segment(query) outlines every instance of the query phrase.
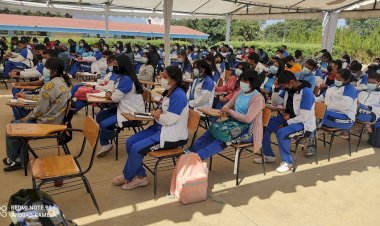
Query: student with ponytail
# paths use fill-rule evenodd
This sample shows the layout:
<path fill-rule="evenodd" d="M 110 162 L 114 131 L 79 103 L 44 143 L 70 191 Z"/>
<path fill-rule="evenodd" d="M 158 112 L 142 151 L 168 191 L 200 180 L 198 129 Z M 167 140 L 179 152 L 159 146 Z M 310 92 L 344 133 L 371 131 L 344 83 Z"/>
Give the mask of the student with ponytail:
<path fill-rule="evenodd" d="M 182 74 L 180 69 L 174 66 L 170 66 L 165 68 L 164 72 L 161 75 L 161 86 L 165 88 L 164 96 L 161 105 L 161 107 L 153 112 L 153 116 L 155 120 L 154 124 L 145 130 L 138 133 L 130 137 L 126 142 L 126 149 L 128 154 L 128 158 L 123 171 L 123 175 L 114 178 L 112 182 L 115 186 L 122 186 L 122 189 L 127 190 L 134 189 L 134 188 L 148 185 L 148 182 L 145 171 L 142 164 L 144 157 L 147 152 L 154 151 L 162 148 L 164 149 L 177 148 L 187 143 L 188 136 L 187 123 L 188 125 L 189 109 L 186 94 L 186 86 L 182 81 Z"/>

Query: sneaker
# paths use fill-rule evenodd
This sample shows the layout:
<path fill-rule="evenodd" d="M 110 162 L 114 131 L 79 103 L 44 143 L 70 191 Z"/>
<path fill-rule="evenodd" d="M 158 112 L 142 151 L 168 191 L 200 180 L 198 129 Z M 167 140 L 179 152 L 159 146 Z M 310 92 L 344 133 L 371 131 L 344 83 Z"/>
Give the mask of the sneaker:
<path fill-rule="evenodd" d="M 343 132 L 338 136 L 341 137 L 343 139 L 344 139 L 348 140 L 349 139 L 349 135 L 348 132 Z"/>
<path fill-rule="evenodd" d="M 74 77 L 70 74 L 67 74 L 70 79 L 72 79 Z"/>
<path fill-rule="evenodd" d="M 285 162 L 282 162 L 278 168 L 275 170 L 279 173 L 285 173 L 291 170 L 292 169 L 292 165 Z"/>
<path fill-rule="evenodd" d="M 3 161 L 4 164 L 10 166 L 12 164 L 12 160 L 9 158 L 4 158 Z"/>
<path fill-rule="evenodd" d="M 22 168 L 21 163 L 16 161 L 12 161 L 11 164 L 3 169 L 5 172 L 9 172 L 21 169 Z"/>
<path fill-rule="evenodd" d="M 121 176 L 118 176 L 114 178 L 113 177 L 112 184 L 115 186 L 121 186 L 126 183 L 126 181 L 124 177 L 124 175 L 119 175 Z"/>
<path fill-rule="evenodd" d="M 316 153 L 315 148 L 313 146 L 309 146 L 311 147 L 308 147 L 304 153 L 305 158 L 306 157 L 310 157 L 315 155 Z"/>
<path fill-rule="evenodd" d="M 135 188 L 140 187 L 147 186 L 149 183 L 147 179 L 147 177 L 145 177 L 141 179 L 137 177 L 135 177 L 131 182 L 127 183 L 126 182 L 123 186 L 122 184 L 122 189 L 125 190 L 131 190 Z"/>
<path fill-rule="evenodd" d="M 276 158 L 277 157 L 269 156 L 264 156 L 264 160 L 266 164 L 267 163 L 275 162 Z M 260 157 L 256 157 L 258 158 L 254 158 L 254 163 L 261 164 L 262 164 L 262 158 Z"/>
<path fill-rule="evenodd" d="M 99 157 L 103 157 L 107 155 L 109 151 L 111 151 L 113 147 L 113 145 L 111 144 L 106 144 L 108 145 L 101 146 L 101 150 L 97 152 L 96 156 Z"/>

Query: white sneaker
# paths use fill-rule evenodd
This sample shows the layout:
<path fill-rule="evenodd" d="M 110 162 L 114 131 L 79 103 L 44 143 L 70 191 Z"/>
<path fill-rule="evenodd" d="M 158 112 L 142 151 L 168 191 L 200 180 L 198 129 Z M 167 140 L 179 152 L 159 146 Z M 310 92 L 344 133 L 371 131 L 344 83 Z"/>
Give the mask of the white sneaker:
<path fill-rule="evenodd" d="M 113 146 L 112 144 L 106 144 L 108 145 L 101 146 L 100 152 L 99 150 L 96 155 L 98 157 L 102 157 L 106 156 L 108 152 L 112 150 Z"/>
<path fill-rule="evenodd" d="M 277 157 L 269 156 L 264 156 L 264 160 L 266 164 L 267 163 L 275 162 L 276 158 Z M 254 163 L 261 164 L 262 164 L 262 158 L 260 157 L 256 157 L 258 158 L 254 158 Z"/>
<path fill-rule="evenodd" d="M 285 162 L 282 162 L 278 168 L 275 170 L 279 173 L 285 173 L 291 170 L 292 169 L 292 165 Z"/>
<path fill-rule="evenodd" d="M 67 74 L 70 79 L 72 79 L 74 77 L 70 74 Z"/>

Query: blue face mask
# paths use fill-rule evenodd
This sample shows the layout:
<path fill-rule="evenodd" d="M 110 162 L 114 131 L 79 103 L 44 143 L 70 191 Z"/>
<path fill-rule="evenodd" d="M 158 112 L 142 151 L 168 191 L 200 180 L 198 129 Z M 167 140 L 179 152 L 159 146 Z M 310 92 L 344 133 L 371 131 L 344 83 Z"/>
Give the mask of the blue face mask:
<path fill-rule="evenodd" d="M 240 88 L 243 92 L 247 92 L 250 91 L 250 85 L 246 83 L 242 82 L 240 82 Z"/>
<path fill-rule="evenodd" d="M 50 75 L 51 77 L 50 73 L 50 70 L 46 68 L 43 68 L 43 79 L 45 84 L 49 82 L 50 80 Z"/>
<path fill-rule="evenodd" d="M 272 65 L 272 66 L 269 67 L 269 73 L 273 74 L 277 74 L 278 70 L 278 67 Z"/>

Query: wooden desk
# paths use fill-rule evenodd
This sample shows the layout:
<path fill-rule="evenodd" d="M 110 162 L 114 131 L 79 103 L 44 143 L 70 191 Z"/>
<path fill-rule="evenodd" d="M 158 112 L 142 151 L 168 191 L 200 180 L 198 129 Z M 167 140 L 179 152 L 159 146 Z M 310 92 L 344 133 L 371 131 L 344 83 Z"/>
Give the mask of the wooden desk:
<path fill-rule="evenodd" d="M 151 101 L 155 103 L 157 103 L 160 101 L 156 99 L 160 98 L 161 100 L 162 96 L 162 95 L 158 93 L 154 90 L 152 90 L 151 93 Z"/>
<path fill-rule="evenodd" d="M 35 90 L 42 88 L 42 86 L 22 86 L 14 85 L 17 83 L 11 83 L 13 87 L 17 89 L 32 90 L 34 91 Z"/>
<path fill-rule="evenodd" d="M 49 135 L 52 133 L 62 131 L 67 129 L 66 125 L 43 124 L 23 124 L 19 123 L 21 124 L 8 124 L 6 128 L 7 134 L 8 136 L 15 137 L 44 137 Z"/>
<path fill-rule="evenodd" d="M 104 97 L 98 97 L 92 96 L 92 95 L 88 93 L 86 96 L 87 98 L 87 102 L 91 103 L 102 104 L 102 103 L 104 104 L 108 104 L 115 103 L 111 100 L 108 100 Z"/>
<path fill-rule="evenodd" d="M 149 81 L 139 80 L 140 83 L 144 85 L 156 86 L 160 86 L 160 83 L 154 82 Z"/>
<path fill-rule="evenodd" d="M 154 118 L 144 118 L 136 117 L 131 113 L 121 113 L 121 115 L 127 119 L 129 121 L 154 121 Z"/>
<path fill-rule="evenodd" d="M 270 104 L 266 104 L 266 108 L 267 108 L 273 111 L 278 111 L 282 112 L 286 110 L 285 109 L 284 107 L 277 107 Z"/>
<path fill-rule="evenodd" d="M 198 110 L 204 114 L 204 115 L 208 116 L 217 117 L 222 117 L 226 115 L 222 113 L 221 110 L 217 109 L 207 108 L 199 108 L 196 110 Z"/>
<path fill-rule="evenodd" d="M 18 102 L 12 102 L 8 101 L 6 104 L 11 107 L 20 107 L 29 108 L 33 108 L 37 106 L 37 103 L 33 104 L 25 104 Z"/>

